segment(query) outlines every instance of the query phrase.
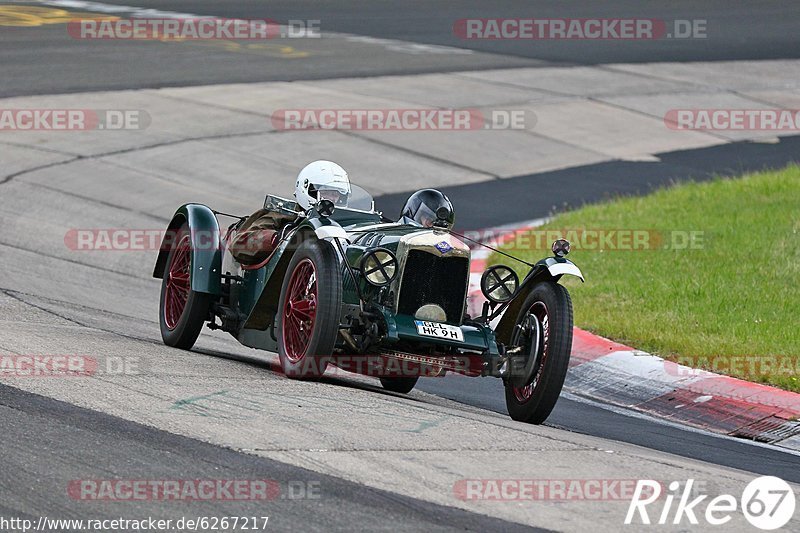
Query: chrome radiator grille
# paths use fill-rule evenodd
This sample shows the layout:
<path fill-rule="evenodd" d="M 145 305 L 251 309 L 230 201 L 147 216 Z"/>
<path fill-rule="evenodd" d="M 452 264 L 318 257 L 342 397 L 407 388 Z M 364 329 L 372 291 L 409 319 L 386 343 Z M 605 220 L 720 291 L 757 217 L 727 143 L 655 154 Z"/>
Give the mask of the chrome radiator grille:
<path fill-rule="evenodd" d="M 398 313 L 413 315 L 421 306 L 427 304 L 436 304 L 444 309 L 449 323 L 460 324 L 463 316 L 469 272 L 469 258 L 460 256 L 442 257 L 420 250 L 410 249 L 407 256 L 401 282 L 398 303 Z"/>

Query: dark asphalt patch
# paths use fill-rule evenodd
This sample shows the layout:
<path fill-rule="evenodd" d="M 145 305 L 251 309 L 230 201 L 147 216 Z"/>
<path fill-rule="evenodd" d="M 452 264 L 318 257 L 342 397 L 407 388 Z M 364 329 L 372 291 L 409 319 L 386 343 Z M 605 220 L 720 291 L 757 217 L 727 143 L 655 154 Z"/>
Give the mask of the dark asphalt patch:
<path fill-rule="evenodd" d="M 621 196 L 642 195 L 659 188 L 683 181 L 702 181 L 718 176 L 738 176 L 748 172 L 781 168 L 800 161 L 800 136 L 781 137 L 779 143 L 773 144 L 744 141 L 703 148 L 657 154 L 661 162 L 641 162 L 613 161 L 472 184 L 440 187 L 441 191 L 448 195 L 455 207 L 457 228 L 464 230 L 481 229 L 548 216 L 556 212 Z M 376 200 L 376 207 L 390 218 L 398 216 L 407 198 L 413 191 L 380 196 Z"/>

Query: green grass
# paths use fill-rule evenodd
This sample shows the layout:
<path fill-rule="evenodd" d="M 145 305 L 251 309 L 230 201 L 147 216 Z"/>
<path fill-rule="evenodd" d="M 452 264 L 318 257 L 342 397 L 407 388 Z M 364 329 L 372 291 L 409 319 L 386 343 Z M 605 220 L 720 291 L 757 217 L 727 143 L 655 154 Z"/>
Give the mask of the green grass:
<path fill-rule="evenodd" d="M 740 178 L 679 185 L 643 197 L 619 199 L 561 214 L 541 229 L 620 229 L 653 230 L 669 238 L 672 232 L 702 231 L 699 248 L 630 250 L 588 250 L 575 243 L 569 258 L 582 269 L 587 283 L 565 281 L 573 298 L 576 326 L 678 362 L 800 392 L 798 372 L 800 365 L 800 172 L 800 167 L 792 166 L 781 171 L 753 174 Z M 549 249 L 533 249 L 522 239 L 506 249 L 528 260 L 537 260 L 549 254 Z M 508 262 L 495 255 L 494 262 Z"/>

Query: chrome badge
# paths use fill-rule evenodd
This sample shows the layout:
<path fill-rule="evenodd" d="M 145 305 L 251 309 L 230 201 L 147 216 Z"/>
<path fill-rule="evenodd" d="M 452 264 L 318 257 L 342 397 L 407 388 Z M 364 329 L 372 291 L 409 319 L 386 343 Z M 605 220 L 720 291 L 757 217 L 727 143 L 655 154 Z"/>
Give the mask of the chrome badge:
<path fill-rule="evenodd" d="M 435 245 L 435 248 L 441 252 L 442 254 L 446 254 L 452 250 L 452 246 L 445 241 L 441 241 Z"/>

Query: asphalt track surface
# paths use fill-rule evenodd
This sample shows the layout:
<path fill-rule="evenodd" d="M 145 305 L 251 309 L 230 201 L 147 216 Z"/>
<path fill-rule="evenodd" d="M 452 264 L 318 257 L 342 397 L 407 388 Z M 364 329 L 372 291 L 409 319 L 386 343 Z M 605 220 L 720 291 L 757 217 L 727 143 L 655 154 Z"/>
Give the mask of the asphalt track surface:
<path fill-rule="evenodd" d="M 228 2 L 201 0 L 171 1 L 109 1 L 101 4 L 131 6 L 191 14 L 236 18 L 267 18 L 281 22 L 292 20 L 319 20 L 322 39 L 275 39 L 265 45 L 231 44 L 224 47 L 202 42 L 160 43 L 89 41 L 70 38 L 63 25 L 44 24 L 32 27 L 0 26 L 0 47 L 3 51 L 3 75 L 0 79 L 0 96 L 240 82 L 316 79 L 485 69 L 509 67 L 677 61 L 796 58 L 800 52 L 800 40 L 795 25 L 800 16 L 800 4 L 787 1 L 759 2 L 757 8 L 750 2 L 718 0 L 708 1 L 653 2 L 623 1 L 597 3 L 584 0 L 566 3 L 540 2 L 421 2 L 360 1 L 341 3 L 306 1 L 263 2 L 252 0 Z M 706 38 L 626 41 L 504 40 L 461 40 L 453 34 L 454 20 L 480 17 L 593 18 L 647 18 L 665 20 L 707 20 Z M 0 4 L 42 6 L 36 3 L 5 1 Z"/>
<path fill-rule="evenodd" d="M 98 48 L 98 43 L 75 42 L 64 35 L 63 27 L 0 28 L 0 42 L 3 52 L 0 96 L 245 81 L 287 80 L 556 64 L 590 64 L 619 62 L 781 58 L 798 56 L 800 41 L 796 29 L 800 6 L 787 2 L 761 3 L 757 15 L 747 3 L 717 2 L 672 2 L 668 8 L 637 2 L 618 2 L 601 8 L 590 2 L 572 3 L 568 14 L 553 4 L 494 2 L 490 10 L 461 2 L 441 3 L 435 10 L 427 3 L 351 2 L 335 9 L 313 2 L 192 2 L 135 2 L 137 6 L 228 17 L 321 19 L 324 30 L 418 43 L 472 49 L 476 53 L 415 54 L 391 50 L 388 45 L 333 39 L 324 43 L 309 41 L 291 45 L 310 54 L 300 61 L 263 53 L 215 51 L 201 45 L 152 45 L 152 53 L 141 53 L 141 45 Z M 275 502 L 282 530 L 301 523 L 304 530 L 324 530 L 356 523 L 361 530 L 429 530 L 444 529 L 513 530 L 518 524 L 395 494 L 180 436 L 103 413 L 0 385 L 0 428 L 4 449 L 0 485 L 2 514 L 34 517 L 50 507 L 74 517 L 85 511 L 84 504 L 63 499 L 64 481 L 92 473 L 97 477 L 179 477 L 216 478 L 259 477 L 323 481 L 326 499 Z M 706 178 L 718 172 L 776 167 L 796 159 L 798 139 L 785 137 L 779 145 L 744 143 L 664 155 L 659 163 L 612 163 L 485 183 L 445 188 L 462 212 L 475 212 L 488 193 L 508 207 L 473 219 L 461 227 L 476 228 L 545 216 L 554 210 L 619 194 L 638 194 L 675 180 Z M 713 464 L 800 481 L 799 457 L 776 450 L 687 430 L 563 397 L 547 424 L 554 428 L 629 443 Z M 641 47 L 621 47 L 613 43 L 589 44 L 465 42 L 452 37 L 452 19 L 480 16 L 529 16 L 534 7 L 538 16 L 643 16 L 675 19 L 708 18 L 711 40 L 643 42 Z M 440 380 L 423 380 L 418 389 L 462 404 L 504 413 L 499 382 L 450 377 Z M 189 514 L 213 515 L 254 513 L 253 504 L 191 504 Z M 149 502 L 140 508 L 125 507 L 125 511 L 185 515 L 185 509 Z M 49 283 L 40 280 L 30 287 L 14 286 L 3 289 L 46 297 Z M 387 212 L 395 212 L 407 194 L 403 193 L 378 199 Z M 645 187 L 623 178 L 641 173 L 645 166 L 654 180 Z M 58 320 L 75 320 L 75 309 L 61 317 L 57 306 L 38 303 Z M 119 321 L 104 325 L 122 338 L 130 334 Z M 530 201 L 518 194 L 522 190 L 540 190 Z M 270 374 L 275 369 L 261 364 L 256 370 Z M 37 298 L 6 292 L 30 303 Z M 112 506 L 101 511 L 111 517 L 117 511 Z M 215 352 L 193 357 L 225 357 Z M 128 5 L 134 2 L 105 2 Z"/>
<path fill-rule="evenodd" d="M 134 466 L 140 479 L 291 479 L 294 487 L 280 486 L 282 498 L 265 506 L 263 502 L 193 502 L 177 508 L 170 502 L 143 502 L 118 508 L 102 507 L 91 516 L 103 519 L 119 517 L 119 508 L 133 515 L 178 519 L 185 516 L 271 516 L 267 529 L 315 531 L 347 530 L 347 524 L 358 524 L 359 529 L 373 531 L 495 531 L 546 531 L 382 491 L 368 490 L 352 482 L 295 468 L 282 463 L 237 452 L 78 407 L 0 385 L 0 430 L 3 435 L 4 458 L 0 481 L 5 498 L 0 503 L 0 516 L 32 519 L 35 523 L 45 509 L 53 515 L 80 517 L 86 513 L 86 502 L 61 498 L 68 474 L 85 475 L 85 464 L 95 465 L 97 476 L 129 471 Z M 324 501 L 297 497 L 301 486 L 326 490 Z M 36 488 L 36 495 L 18 497 L 10 494 L 32 486 Z M 280 509 L 278 518 L 274 513 L 276 504 Z"/>
<path fill-rule="evenodd" d="M 323 30 L 426 44 L 458 47 L 505 56 L 571 64 L 627 63 L 645 61 L 687 61 L 795 58 L 799 54 L 795 23 L 800 13 L 800 7 L 792 2 L 772 0 L 758 3 L 757 10 L 751 2 L 716 0 L 703 1 L 681 0 L 667 3 L 656 1 L 617 0 L 599 3 L 583 0 L 564 2 L 501 0 L 489 2 L 452 0 L 433 2 L 418 0 L 402 2 L 360 0 L 343 3 L 331 3 L 312 0 L 294 1 L 288 0 L 264 2 L 253 0 L 220 3 L 212 0 L 162 1 L 135 1 L 138 6 L 169 10 L 185 10 L 200 14 L 248 18 L 269 18 L 282 22 L 294 19 L 319 19 Z M 533 43 L 522 40 L 500 41 L 462 39 L 453 34 L 453 22 L 465 18 L 518 18 L 647 18 L 668 21 L 702 19 L 707 21 L 708 39 L 670 40 L 655 40 L 633 47 L 611 42 L 572 42 L 540 41 Z M 130 5 L 135 2 L 112 0 L 112 4 Z"/>
<path fill-rule="evenodd" d="M 674 425 L 666 425 L 647 416 L 633 417 L 618 409 L 612 410 L 600 404 L 562 396 L 546 424 L 561 429 L 625 442 L 685 457 L 744 470 L 757 474 L 777 476 L 793 482 L 800 482 L 800 474 L 797 470 L 798 458 L 769 447 L 755 447 L 751 444 L 734 439 L 710 435 L 705 432 L 696 432 Z M 481 380 L 465 383 L 462 376 L 447 376 L 435 381 L 431 378 L 424 379 L 416 386 L 420 390 L 466 404 L 506 414 L 502 384 L 491 380 Z"/>

